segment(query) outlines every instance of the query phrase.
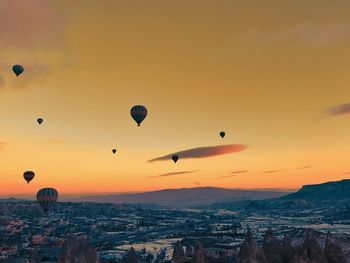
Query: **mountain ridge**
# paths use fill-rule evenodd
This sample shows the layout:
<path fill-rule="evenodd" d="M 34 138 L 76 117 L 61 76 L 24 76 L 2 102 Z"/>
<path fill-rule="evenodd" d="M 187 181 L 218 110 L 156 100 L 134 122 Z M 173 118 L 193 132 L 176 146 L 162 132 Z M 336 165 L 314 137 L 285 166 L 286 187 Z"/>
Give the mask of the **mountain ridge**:
<path fill-rule="evenodd" d="M 166 189 L 134 194 L 99 195 L 79 197 L 81 198 L 70 199 L 70 201 L 77 202 L 95 202 L 118 203 L 141 204 L 153 204 L 161 206 L 166 206 L 178 208 L 186 208 L 207 205 L 220 201 L 227 200 L 258 200 L 270 198 L 276 198 L 288 194 L 288 192 L 266 191 L 234 189 L 214 187 L 196 187 L 192 188 Z"/>
<path fill-rule="evenodd" d="M 350 179 L 344 179 L 337 181 L 331 181 L 319 184 L 314 184 L 306 185 L 302 186 L 299 190 L 294 193 L 291 193 L 279 198 L 279 199 L 284 200 L 293 200 L 297 199 L 308 200 L 312 201 L 315 200 L 335 200 L 350 199 Z"/>

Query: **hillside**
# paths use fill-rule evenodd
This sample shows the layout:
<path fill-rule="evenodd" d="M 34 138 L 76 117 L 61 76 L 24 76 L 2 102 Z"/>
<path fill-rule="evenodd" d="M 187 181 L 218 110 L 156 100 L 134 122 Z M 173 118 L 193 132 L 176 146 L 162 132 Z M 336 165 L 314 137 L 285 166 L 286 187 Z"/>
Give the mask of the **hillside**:
<path fill-rule="evenodd" d="M 99 202 L 141 204 L 155 204 L 161 206 L 168 206 L 178 208 L 185 208 L 209 205 L 217 202 L 230 201 L 230 202 L 244 200 L 257 200 L 280 197 L 286 194 L 285 192 L 246 190 L 230 189 L 210 187 L 199 187 L 195 188 L 169 189 L 133 194 L 100 195 L 92 196 L 87 196 L 74 199 L 70 201 L 81 202 Z"/>
<path fill-rule="evenodd" d="M 350 179 L 343 179 L 345 180 L 338 181 L 328 182 L 320 184 L 308 185 L 303 186 L 301 189 L 294 193 L 289 194 L 278 199 L 285 200 L 298 200 L 296 199 L 313 201 L 322 200 L 337 200 L 350 199 Z"/>

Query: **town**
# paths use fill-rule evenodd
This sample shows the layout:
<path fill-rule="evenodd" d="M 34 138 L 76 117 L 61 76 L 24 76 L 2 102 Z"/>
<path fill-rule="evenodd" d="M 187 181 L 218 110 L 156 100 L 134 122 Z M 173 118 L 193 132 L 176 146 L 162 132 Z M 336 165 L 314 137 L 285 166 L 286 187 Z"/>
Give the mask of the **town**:
<path fill-rule="evenodd" d="M 176 242 L 180 241 L 186 249 L 186 255 L 190 255 L 199 241 L 207 257 L 215 259 L 235 257 L 238 253 L 240 248 L 247 238 L 247 234 L 254 235 L 257 244 L 261 245 L 267 232 L 273 229 L 274 235 L 282 240 L 287 235 L 294 245 L 300 245 L 311 231 L 323 247 L 329 230 L 340 242 L 345 255 L 350 248 L 350 240 L 349 236 L 350 226 L 343 222 L 337 222 L 330 224 L 323 222 L 319 209 L 313 212 L 309 210 L 310 216 L 286 217 L 286 211 L 281 215 L 269 212 L 234 211 L 221 209 L 186 209 L 178 210 L 153 206 L 130 205 L 99 203 L 88 203 L 58 202 L 49 213 L 45 213 L 35 202 L 29 201 L 8 200 L 0 202 L 0 256 L 1 262 L 57 262 L 67 239 L 74 237 L 78 240 L 88 240 L 89 245 L 95 249 L 101 262 L 122 262 L 132 247 L 146 262 L 164 262 L 172 259 Z M 314 213 L 318 214 L 317 218 Z"/>

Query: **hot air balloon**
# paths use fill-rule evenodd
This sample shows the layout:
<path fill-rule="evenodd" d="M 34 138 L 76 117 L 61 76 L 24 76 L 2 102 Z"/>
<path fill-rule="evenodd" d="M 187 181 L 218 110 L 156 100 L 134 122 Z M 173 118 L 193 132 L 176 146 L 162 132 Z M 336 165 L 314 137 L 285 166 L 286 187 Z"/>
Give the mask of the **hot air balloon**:
<path fill-rule="evenodd" d="M 117 150 L 116 149 L 112 149 L 113 154 L 115 154 Z"/>
<path fill-rule="evenodd" d="M 27 181 L 28 185 L 30 181 L 34 178 L 35 174 L 35 173 L 31 171 L 27 171 L 26 172 L 25 171 L 23 175 L 24 179 Z"/>
<path fill-rule="evenodd" d="M 12 69 L 14 73 L 15 73 L 17 77 L 21 74 L 23 73 L 24 69 L 21 65 L 16 64 L 16 65 L 13 66 Z"/>
<path fill-rule="evenodd" d="M 221 131 L 220 134 L 221 138 L 224 138 L 225 136 L 225 132 Z"/>
<path fill-rule="evenodd" d="M 144 106 L 140 105 L 136 105 L 131 108 L 130 113 L 132 117 L 138 125 L 139 127 L 141 123 L 146 117 L 147 115 L 147 110 Z"/>
<path fill-rule="evenodd" d="M 37 201 L 39 204 L 43 209 L 47 213 L 50 208 L 50 207 L 54 205 L 58 198 L 58 193 L 56 189 L 52 188 L 43 188 L 39 190 L 36 196 Z"/>
<path fill-rule="evenodd" d="M 37 122 L 40 126 L 43 122 L 43 119 L 42 118 L 38 118 L 37 121 Z"/>
<path fill-rule="evenodd" d="M 172 155 L 172 157 L 171 157 L 175 164 L 177 162 L 179 158 L 178 155 Z"/>

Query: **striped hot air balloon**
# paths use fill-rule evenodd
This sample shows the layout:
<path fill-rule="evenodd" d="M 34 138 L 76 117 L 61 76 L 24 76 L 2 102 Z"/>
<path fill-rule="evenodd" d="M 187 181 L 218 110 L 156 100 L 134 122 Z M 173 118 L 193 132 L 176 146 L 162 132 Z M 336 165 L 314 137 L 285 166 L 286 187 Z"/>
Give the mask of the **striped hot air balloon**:
<path fill-rule="evenodd" d="M 130 113 L 132 117 L 138 125 L 139 126 L 140 126 L 141 122 L 145 119 L 147 115 L 147 111 L 146 107 L 145 107 L 141 105 L 136 105 L 131 108 Z"/>
<path fill-rule="evenodd" d="M 28 185 L 30 181 L 34 178 L 35 174 L 35 173 L 31 171 L 27 171 L 26 172 L 25 171 L 23 175 L 24 179 L 27 181 Z"/>
<path fill-rule="evenodd" d="M 39 190 L 36 196 L 37 201 L 38 203 L 43 209 L 46 212 L 54 205 L 58 198 L 58 193 L 56 189 L 52 188 L 43 188 Z"/>

